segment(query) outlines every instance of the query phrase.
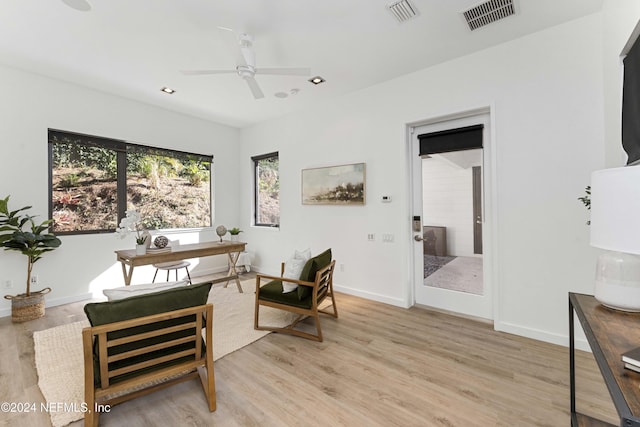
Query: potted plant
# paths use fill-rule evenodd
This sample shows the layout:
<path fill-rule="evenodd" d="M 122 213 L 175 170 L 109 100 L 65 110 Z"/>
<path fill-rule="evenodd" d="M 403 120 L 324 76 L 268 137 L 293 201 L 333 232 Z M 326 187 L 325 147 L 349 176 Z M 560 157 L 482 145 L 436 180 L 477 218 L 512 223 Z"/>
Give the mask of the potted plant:
<path fill-rule="evenodd" d="M 243 231 L 235 226 L 234 228 L 230 229 L 229 232 L 231 236 L 231 241 L 234 242 L 238 241 L 238 235 Z"/>
<path fill-rule="evenodd" d="M 136 255 L 144 255 L 151 242 L 151 235 L 143 227 L 141 215 L 135 210 L 126 210 L 126 216 L 121 221 L 119 226 L 116 230 L 117 235 L 121 238 L 126 237 L 130 232 L 135 232 L 136 236 L 135 238 L 136 242 Z"/>
<path fill-rule="evenodd" d="M 589 211 L 591 208 L 591 186 L 586 186 L 585 191 L 586 195 L 578 198 L 585 206 Z M 587 221 L 587 225 L 590 225 L 590 221 L 591 220 Z"/>
<path fill-rule="evenodd" d="M 53 220 L 46 220 L 39 224 L 34 221 L 34 216 L 20 214 L 32 207 L 28 206 L 9 212 L 8 204 L 9 196 L 5 198 L 0 200 L 0 246 L 7 250 L 18 251 L 27 257 L 27 269 L 26 292 L 18 295 L 5 295 L 5 299 L 12 300 L 12 321 L 17 322 L 32 320 L 45 315 L 44 296 L 52 290 L 48 287 L 39 291 L 31 291 L 31 277 L 34 263 L 41 259 L 44 253 L 54 250 L 61 245 L 61 241 L 53 233 L 49 232 L 49 226 Z"/>

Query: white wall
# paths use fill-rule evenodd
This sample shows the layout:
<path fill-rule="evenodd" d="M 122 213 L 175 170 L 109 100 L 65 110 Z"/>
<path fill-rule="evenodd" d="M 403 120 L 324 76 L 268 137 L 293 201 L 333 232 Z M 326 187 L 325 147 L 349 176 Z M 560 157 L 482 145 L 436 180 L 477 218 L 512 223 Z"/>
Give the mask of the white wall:
<path fill-rule="evenodd" d="M 592 292 L 595 255 L 588 245 L 587 213 L 577 200 L 589 181 L 590 171 L 604 167 L 603 72 L 603 19 L 599 13 L 342 97 L 311 110 L 242 130 L 241 164 L 244 169 L 241 181 L 241 220 L 252 249 L 259 253 L 254 262 L 259 270 L 274 273 L 294 249 L 312 248 L 314 253 L 331 246 L 338 264 L 344 264 L 344 271 L 337 271 L 335 281 L 339 290 L 403 306 L 412 305 L 409 268 L 411 238 L 405 124 L 486 106 L 491 106 L 496 154 L 497 206 L 494 242 L 496 262 L 496 328 L 552 342 L 567 342 L 567 291 Z M 302 206 L 300 202 L 300 172 L 302 168 L 355 162 L 367 162 L 367 204 L 363 207 L 334 207 Z M 250 228 L 250 155 L 280 151 L 281 193 L 281 231 Z M 366 242 L 367 233 L 394 233 L 395 242 Z M 383 193 L 393 196 L 393 202 L 385 205 L 378 200 Z"/>
<path fill-rule="evenodd" d="M 447 256 L 474 256 L 473 219 L 473 209 L 472 168 L 463 168 L 434 156 L 422 161 L 423 180 L 422 184 L 423 192 L 423 210 L 422 217 L 424 226 L 446 226 Z"/>
<path fill-rule="evenodd" d="M 402 306 L 411 305 L 409 262 L 411 244 L 406 124 L 481 107 L 491 107 L 496 157 L 496 217 L 494 243 L 496 262 L 496 328 L 554 342 L 566 342 L 567 291 L 592 293 L 595 252 L 588 245 L 587 213 L 577 200 L 594 169 L 622 164 L 619 143 L 620 62 L 618 56 L 640 14 L 640 3 L 634 0 L 605 0 L 603 12 L 424 70 L 319 105 L 313 109 L 238 131 L 64 83 L 0 67 L 0 137 L 4 162 L 0 172 L 0 195 L 11 194 L 14 206 L 33 205 L 35 213 L 47 216 L 47 174 L 46 131 L 48 127 L 123 139 L 164 147 L 207 152 L 215 154 L 216 224 L 240 225 L 257 268 L 274 274 L 294 249 L 312 248 L 315 253 L 331 246 L 339 266 L 335 279 L 339 290 Z M 54 303 L 79 298 L 96 289 L 121 283 L 120 267 L 115 264 L 113 250 L 132 246 L 109 235 L 63 236 L 63 246 L 35 265 L 43 284 L 55 288 L 47 300 Z M 300 200 L 300 169 L 356 162 L 367 163 L 367 205 L 360 207 L 301 206 Z M 250 156 L 279 150 L 281 169 L 281 229 L 277 230 L 250 228 L 252 189 Z M 8 253 L 0 255 L 0 279 L 21 283 L 25 274 L 21 255 Z M 382 232 L 396 236 L 392 243 L 381 242 Z M 393 203 L 380 203 L 380 195 L 392 195 Z M 376 241 L 368 243 L 366 234 L 375 233 Z M 199 239 L 200 235 L 187 235 L 183 239 Z M 6 312 L 7 304 L 3 299 L 0 309 Z"/>
<path fill-rule="evenodd" d="M 214 175 L 215 223 L 233 224 L 238 216 L 237 194 L 239 189 L 237 182 L 237 169 L 239 130 L 177 114 L 158 108 L 83 88 L 78 86 L 0 66 L 0 144 L 2 148 L 2 166 L 0 170 L 0 198 L 11 194 L 10 207 L 17 208 L 27 205 L 33 205 L 31 212 L 44 220 L 48 214 L 48 178 L 47 129 L 52 128 L 125 140 L 155 146 L 214 155 Z M 46 298 L 47 304 L 52 305 L 85 298 L 92 292 L 100 293 L 103 288 L 124 285 L 120 266 L 116 265 L 114 250 L 134 248 L 135 239 L 119 240 L 112 234 L 91 235 L 61 236 L 62 246 L 57 250 L 46 255 L 35 264 L 34 271 L 39 276 L 41 287 L 50 286 L 54 289 Z M 4 295 L 24 292 L 26 277 L 26 257 L 16 252 L 2 252 L 0 256 L 0 292 Z M 199 233 L 195 232 L 168 236 L 184 243 L 213 238 L 215 233 L 207 230 Z M 224 268 L 226 264 L 222 256 L 204 260 L 196 268 L 196 274 L 200 271 Z M 142 267 L 134 271 L 133 282 L 151 282 L 154 270 L 150 267 Z M 0 316 L 9 314 L 9 301 L 0 299 Z M 5 280 L 12 280 L 14 289 L 4 289 Z"/>

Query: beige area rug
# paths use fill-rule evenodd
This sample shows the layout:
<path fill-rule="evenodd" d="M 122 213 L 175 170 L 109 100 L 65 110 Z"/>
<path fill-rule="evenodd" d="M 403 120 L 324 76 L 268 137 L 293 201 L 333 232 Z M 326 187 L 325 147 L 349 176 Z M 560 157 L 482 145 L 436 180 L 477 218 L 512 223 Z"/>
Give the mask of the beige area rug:
<path fill-rule="evenodd" d="M 34 332 L 35 362 L 38 375 L 38 384 L 46 401 L 50 403 L 62 403 L 79 408 L 84 401 L 83 375 L 82 329 L 90 325 L 87 320 Z M 241 283 L 245 293 L 239 293 L 234 282 L 230 282 L 227 288 L 217 285 L 212 288 L 208 301 L 214 304 L 214 318 L 213 338 L 214 361 L 263 337 L 270 332 L 254 330 L 253 323 L 255 296 L 254 290 L 255 280 L 248 280 Z M 291 314 L 264 306 L 260 311 L 261 324 L 279 326 L 284 326 L 292 321 Z M 83 418 L 83 412 L 79 411 L 54 412 L 50 414 L 53 427 L 60 427 Z"/>

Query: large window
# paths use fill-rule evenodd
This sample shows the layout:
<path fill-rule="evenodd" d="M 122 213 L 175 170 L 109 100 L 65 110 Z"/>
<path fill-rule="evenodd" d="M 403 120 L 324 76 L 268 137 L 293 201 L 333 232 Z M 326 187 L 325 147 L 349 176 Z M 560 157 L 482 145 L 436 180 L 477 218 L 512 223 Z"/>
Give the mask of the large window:
<path fill-rule="evenodd" d="M 279 227 L 280 219 L 279 196 L 280 192 L 279 171 L 279 163 L 278 152 L 259 156 L 252 157 L 254 164 L 255 193 L 254 222 L 255 226 Z"/>
<path fill-rule="evenodd" d="M 141 215 L 144 226 L 149 229 L 199 228 L 211 226 L 211 174 L 212 156 L 155 148 L 109 139 L 54 130 L 49 130 L 50 198 L 50 217 L 54 220 L 53 231 L 59 234 L 110 232 L 114 231 L 127 210 L 136 209 Z"/>

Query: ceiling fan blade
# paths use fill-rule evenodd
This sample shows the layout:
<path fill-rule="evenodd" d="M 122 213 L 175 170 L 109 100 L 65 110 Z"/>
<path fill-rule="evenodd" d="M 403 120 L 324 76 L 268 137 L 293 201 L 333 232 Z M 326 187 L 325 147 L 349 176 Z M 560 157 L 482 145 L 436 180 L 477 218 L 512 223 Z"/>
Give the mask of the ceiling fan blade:
<path fill-rule="evenodd" d="M 258 84 L 256 80 L 253 78 L 247 77 L 249 78 L 244 78 L 247 83 L 255 99 L 259 99 L 264 98 L 264 94 Z"/>
<path fill-rule="evenodd" d="M 306 76 L 310 76 L 311 72 L 310 68 L 286 68 L 288 67 L 280 68 L 276 68 L 270 67 L 268 68 L 260 68 L 256 69 L 256 73 L 260 74 L 269 75 L 289 75 Z"/>
<path fill-rule="evenodd" d="M 237 73 L 237 70 L 233 69 L 229 69 L 227 70 L 187 70 L 181 71 L 182 74 L 187 75 L 205 75 L 220 74 L 224 74 Z"/>
<path fill-rule="evenodd" d="M 228 27 L 218 26 L 217 29 L 221 39 L 230 58 L 234 58 L 236 65 L 247 65 L 243 56 L 240 48 L 241 42 L 241 35 L 234 30 Z"/>

